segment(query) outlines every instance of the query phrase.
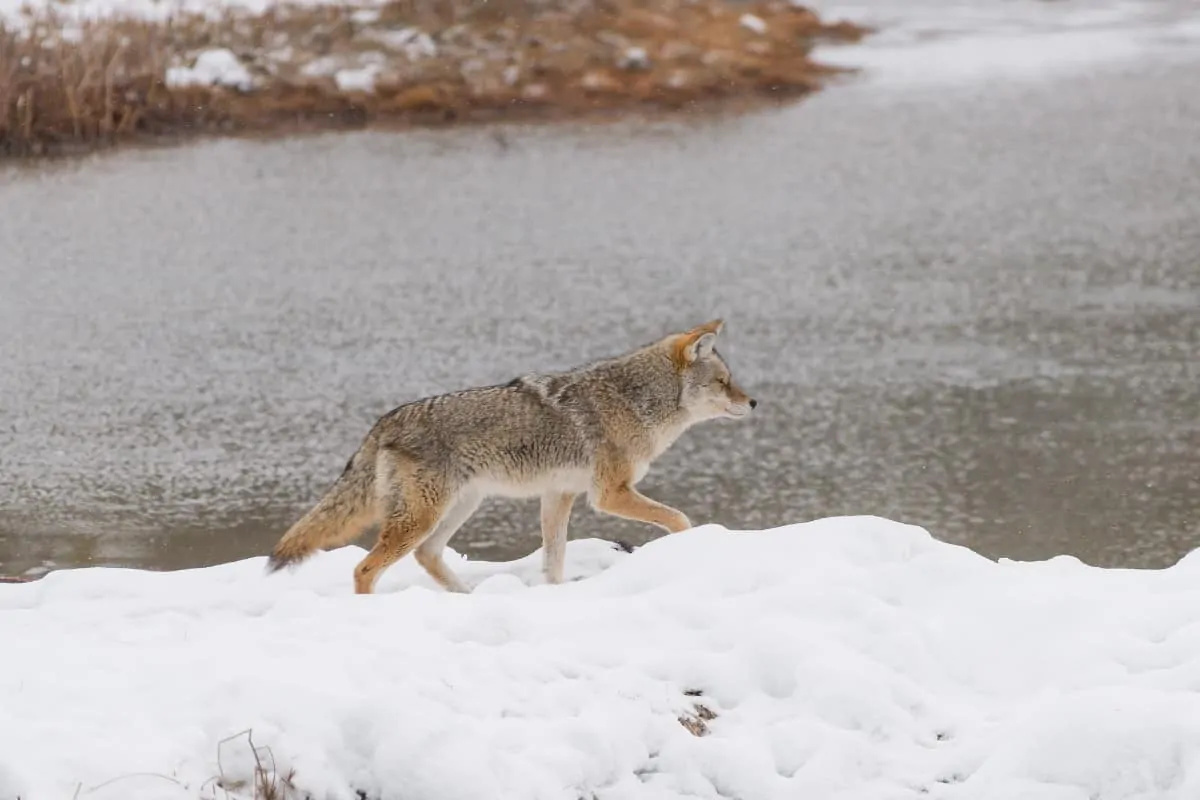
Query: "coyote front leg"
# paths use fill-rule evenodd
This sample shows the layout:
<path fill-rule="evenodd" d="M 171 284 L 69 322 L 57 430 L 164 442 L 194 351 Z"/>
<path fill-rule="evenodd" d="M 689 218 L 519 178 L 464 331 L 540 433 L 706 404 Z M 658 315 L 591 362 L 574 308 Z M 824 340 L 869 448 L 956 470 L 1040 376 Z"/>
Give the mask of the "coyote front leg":
<path fill-rule="evenodd" d="M 547 493 L 541 499 L 541 528 L 543 543 L 543 573 L 548 584 L 560 584 L 563 580 L 565 553 L 569 520 L 572 507 L 577 495 L 572 493 Z"/>
<path fill-rule="evenodd" d="M 647 497 L 636 490 L 633 485 L 633 466 L 627 462 L 610 459 L 602 463 L 597 473 L 598 483 L 594 504 L 597 510 L 622 518 L 651 523 L 673 534 L 693 527 L 690 521 L 682 512 Z"/>

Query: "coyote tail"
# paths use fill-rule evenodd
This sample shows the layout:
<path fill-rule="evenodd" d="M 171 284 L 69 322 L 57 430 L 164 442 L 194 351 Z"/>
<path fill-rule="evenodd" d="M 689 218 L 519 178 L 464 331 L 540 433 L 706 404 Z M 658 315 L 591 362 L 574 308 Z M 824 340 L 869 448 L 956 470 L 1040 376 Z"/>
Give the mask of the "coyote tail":
<path fill-rule="evenodd" d="M 367 525 L 375 521 L 375 447 L 364 446 L 348 462 L 342 474 L 318 503 L 290 528 L 275 545 L 268 559 L 267 573 L 273 573 L 285 567 L 297 565 L 318 550 L 347 544 L 359 536 Z"/>

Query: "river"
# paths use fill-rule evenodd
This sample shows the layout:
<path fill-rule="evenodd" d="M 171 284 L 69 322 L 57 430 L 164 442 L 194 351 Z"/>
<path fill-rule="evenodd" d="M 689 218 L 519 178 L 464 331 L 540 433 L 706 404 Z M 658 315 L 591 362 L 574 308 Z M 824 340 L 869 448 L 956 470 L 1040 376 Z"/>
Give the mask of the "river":
<path fill-rule="evenodd" d="M 738 116 L 217 141 L 0 171 L 0 575 L 92 564 L 178 569 L 259 555 L 327 488 L 377 416 L 407 399 L 608 355 L 719 315 L 727 321 L 723 350 L 739 379 L 761 402 L 754 420 L 695 428 L 653 468 L 641 488 L 699 521 L 747 530 L 837 514 L 876 514 L 915 524 L 990 556 L 1029 559 L 1069 554 L 1098 565 L 1163 567 L 1200 543 L 1200 134 L 1200 26 L 1167 12 L 1146 22 L 1149 37 L 1102 52 L 1105 19 L 1028 57 L 1006 59 L 961 37 L 899 36 L 839 56 L 874 68 L 797 105 Z M 451 544 L 474 558 L 514 558 L 538 547 L 536 504 L 490 500 Z M 571 534 L 645 542 L 656 531 L 596 515 L 579 503 Z"/>

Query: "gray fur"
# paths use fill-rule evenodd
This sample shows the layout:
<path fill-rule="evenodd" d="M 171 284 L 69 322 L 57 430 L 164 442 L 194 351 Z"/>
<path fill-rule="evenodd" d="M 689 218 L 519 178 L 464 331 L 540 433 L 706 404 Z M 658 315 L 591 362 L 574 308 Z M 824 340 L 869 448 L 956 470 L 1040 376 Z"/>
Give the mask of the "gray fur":
<path fill-rule="evenodd" d="M 394 409 L 377 420 L 329 493 L 282 538 L 269 559 L 270 572 L 300 561 L 320 547 L 344 544 L 356 538 L 365 521 L 383 520 L 378 550 L 387 536 L 405 541 L 390 548 L 406 552 L 418 546 L 417 558 L 444 587 L 460 590 L 464 587 L 440 561 L 440 549 L 485 495 L 543 498 L 543 533 L 547 540 L 547 577 L 561 579 L 561 546 L 572 497 L 586 493 L 595 508 L 657 524 L 670 530 L 691 526 L 681 513 L 638 495 L 633 487 L 651 463 L 689 426 L 710 418 L 746 415 L 755 403 L 732 383 L 727 365 L 713 346 L 722 324 L 717 321 L 621 355 L 562 372 L 528 374 L 501 385 L 473 388 L 412 401 Z M 394 558 L 390 550 L 366 582 L 367 589 Z M 412 515 L 431 508 L 433 527 Z"/>

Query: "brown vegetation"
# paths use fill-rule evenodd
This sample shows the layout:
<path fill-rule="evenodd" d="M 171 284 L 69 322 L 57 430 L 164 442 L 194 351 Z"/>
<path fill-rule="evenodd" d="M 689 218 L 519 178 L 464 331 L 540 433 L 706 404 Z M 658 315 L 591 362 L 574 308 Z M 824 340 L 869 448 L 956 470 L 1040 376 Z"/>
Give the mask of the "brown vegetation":
<path fill-rule="evenodd" d="M 826 25 L 811 12 L 782 0 L 735 4 L 720 0 L 395 0 L 378 8 L 279 6 L 259 15 L 227 10 L 217 17 L 181 16 L 162 22 L 110 18 L 78 25 L 53 12 L 27 18 L 23 25 L 0 29 L 0 155 L 25 156 L 94 149 L 124 140 L 149 140 L 200 133 L 247 133 L 316 128 L 345 128 L 385 122 L 425 124 L 535 116 L 573 116 L 602 109 L 638 107 L 677 109 L 718 98 L 757 96 L 779 98 L 812 92 L 831 71 L 808 58 L 815 40 L 856 40 L 865 32 L 848 24 Z M 187 69 L 217 51 L 241 77 L 187 83 Z"/>
<path fill-rule="evenodd" d="M 708 723 L 717 718 L 717 714 L 707 706 L 697 701 L 693 701 L 691 711 L 678 716 L 679 723 L 694 736 L 701 737 L 708 735 L 709 731 Z M 699 697 L 703 694 L 698 690 L 687 690 L 684 694 L 690 697 Z"/>

